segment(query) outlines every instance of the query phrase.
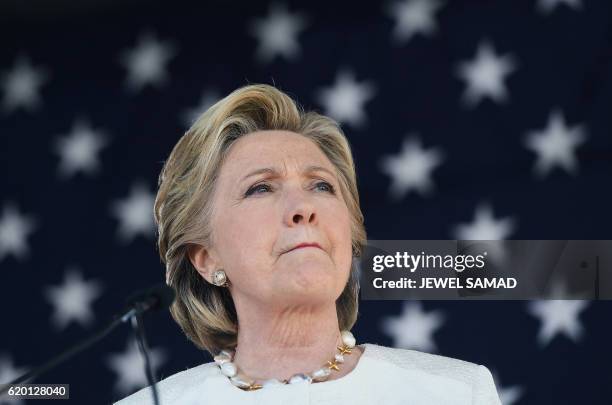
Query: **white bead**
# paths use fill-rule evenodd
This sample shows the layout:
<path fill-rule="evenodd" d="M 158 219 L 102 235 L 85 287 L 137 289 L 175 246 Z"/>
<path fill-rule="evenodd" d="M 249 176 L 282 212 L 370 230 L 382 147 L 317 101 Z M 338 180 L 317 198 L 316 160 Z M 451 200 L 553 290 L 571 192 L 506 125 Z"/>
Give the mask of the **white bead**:
<path fill-rule="evenodd" d="M 230 377 L 234 377 L 237 373 L 237 368 L 234 363 L 230 362 L 226 362 L 226 363 L 221 364 L 220 369 L 221 367 L 221 371 L 225 376 Z"/>
<path fill-rule="evenodd" d="M 231 357 L 227 354 L 223 352 L 222 352 L 215 356 L 214 355 L 214 360 L 216 364 L 220 365 L 231 361 Z"/>
<path fill-rule="evenodd" d="M 356 341 L 353 335 L 350 331 L 342 331 L 341 336 L 343 343 L 350 348 L 354 348 Z"/>
<path fill-rule="evenodd" d="M 267 388 L 265 387 L 270 387 L 275 386 L 284 385 L 282 382 L 277 379 L 272 378 L 272 379 L 265 380 L 262 384 L 262 387 Z"/>
<path fill-rule="evenodd" d="M 338 353 L 336 354 L 335 355 L 335 359 L 337 363 L 343 363 L 344 361 L 345 360 L 343 355 L 339 353 Z"/>
<path fill-rule="evenodd" d="M 326 379 L 331 374 L 331 370 L 328 368 L 322 368 L 317 370 L 312 373 L 312 377 L 313 379 L 318 381 Z"/>
<path fill-rule="evenodd" d="M 308 383 L 312 382 L 312 378 L 309 376 L 302 373 L 300 373 L 292 376 L 289 380 L 289 384 L 294 384 L 304 382 L 308 382 Z"/>
<path fill-rule="evenodd" d="M 242 378 L 237 376 L 234 376 L 230 378 L 230 380 L 232 383 L 234 385 L 240 388 L 247 388 L 250 386 L 250 382 L 247 381 Z"/>

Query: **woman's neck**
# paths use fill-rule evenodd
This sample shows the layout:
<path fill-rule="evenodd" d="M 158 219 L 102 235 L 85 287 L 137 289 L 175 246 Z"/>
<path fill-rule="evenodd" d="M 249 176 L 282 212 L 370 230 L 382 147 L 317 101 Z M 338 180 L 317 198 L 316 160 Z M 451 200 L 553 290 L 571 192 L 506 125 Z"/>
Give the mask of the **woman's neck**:
<path fill-rule="evenodd" d="M 309 373 L 322 367 L 338 353 L 337 349 L 342 343 L 335 305 L 321 307 L 301 307 L 287 308 L 274 312 L 257 310 L 256 308 L 240 312 L 239 321 L 238 342 L 234 358 L 234 362 L 242 373 L 258 382 L 273 378 L 281 380 L 289 378 L 298 373 Z M 332 372 L 328 380 L 339 378 L 353 369 L 361 352 L 355 348 L 352 355 L 346 355 L 345 363 L 340 365 L 340 370 Z M 266 312 L 266 317 L 257 316 Z"/>

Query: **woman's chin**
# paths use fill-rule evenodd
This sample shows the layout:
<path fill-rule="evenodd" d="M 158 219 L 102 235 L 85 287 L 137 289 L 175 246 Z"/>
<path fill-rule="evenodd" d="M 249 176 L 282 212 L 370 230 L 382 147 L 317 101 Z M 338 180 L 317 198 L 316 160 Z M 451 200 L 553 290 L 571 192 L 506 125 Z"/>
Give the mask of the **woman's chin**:
<path fill-rule="evenodd" d="M 322 253 L 298 254 L 285 258 L 282 264 L 282 269 L 278 269 L 278 279 L 279 283 L 276 287 L 280 291 L 284 291 L 287 296 L 291 295 L 293 299 L 307 298 L 314 299 L 327 299 L 333 295 L 339 281 L 335 278 L 340 277 L 340 275 L 334 264 L 326 253 Z"/>
<path fill-rule="evenodd" d="M 325 265 L 319 262 L 313 263 L 303 263 L 291 269 L 291 270 L 287 275 L 288 277 L 287 282 L 293 286 L 292 290 L 295 290 L 299 293 L 308 294 L 312 295 L 318 293 L 324 294 L 325 292 L 333 289 L 335 282 L 334 277 L 336 273 L 334 269 L 330 268 L 329 264 Z"/>

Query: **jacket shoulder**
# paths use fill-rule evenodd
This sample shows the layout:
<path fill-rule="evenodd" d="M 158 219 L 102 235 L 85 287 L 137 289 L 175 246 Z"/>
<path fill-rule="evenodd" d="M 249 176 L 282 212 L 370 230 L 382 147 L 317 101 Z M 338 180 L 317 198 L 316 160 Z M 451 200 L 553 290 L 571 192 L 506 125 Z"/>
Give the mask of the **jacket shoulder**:
<path fill-rule="evenodd" d="M 218 374 L 218 368 L 214 362 L 208 362 L 192 368 L 181 371 L 161 380 L 156 384 L 161 403 L 172 403 L 173 399 L 181 395 L 190 388 L 198 386 L 204 378 Z M 153 404 L 152 393 L 150 386 L 147 386 L 115 403 L 115 405 L 146 405 Z"/>
<path fill-rule="evenodd" d="M 478 369 L 478 364 L 463 360 L 415 350 L 407 349 L 400 349 L 393 347 L 382 346 L 375 344 L 368 344 L 367 350 L 369 355 L 378 359 L 392 363 L 402 368 L 414 369 L 416 368 L 434 374 L 454 374 L 458 372 L 461 375 L 469 375 Z"/>
<path fill-rule="evenodd" d="M 402 349 L 382 346 L 374 344 L 367 344 L 367 350 L 370 356 L 393 364 L 404 369 L 422 372 L 434 376 L 453 380 L 469 386 L 472 392 L 472 404 L 502 405 L 501 404 L 492 375 L 487 367 L 471 362 L 435 354 L 408 349 Z"/>

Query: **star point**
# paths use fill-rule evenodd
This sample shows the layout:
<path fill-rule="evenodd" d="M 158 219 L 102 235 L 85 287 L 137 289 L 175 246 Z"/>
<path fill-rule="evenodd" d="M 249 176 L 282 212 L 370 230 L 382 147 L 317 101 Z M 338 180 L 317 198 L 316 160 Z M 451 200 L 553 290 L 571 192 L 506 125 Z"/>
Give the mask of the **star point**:
<path fill-rule="evenodd" d="M 387 13 L 390 17 L 395 19 L 395 25 L 393 31 L 393 39 L 398 44 L 403 44 L 410 41 L 417 34 L 428 36 L 437 31 L 437 26 L 435 18 L 435 14 L 443 6 L 443 2 L 435 0 L 404 0 L 392 4 L 386 9 Z"/>
<path fill-rule="evenodd" d="M 44 293 L 48 301 L 52 304 L 54 311 L 51 319 L 56 329 L 61 330 L 73 322 L 79 323 L 81 326 L 86 327 L 91 325 L 94 319 L 92 307 L 93 302 L 101 295 L 102 285 L 100 282 L 95 280 L 85 281 L 80 269 L 72 267 L 66 270 L 64 277 L 63 285 L 57 286 L 51 286 L 46 288 Z"/>
<path fill-rule="evenodd" d="M 524 390 L 521 386 L 516 385 L 508 387 L 498 386 L 499 396 L 503 405 L 513 405 L 523 396 Z"/>
<path fill-rule="evenodd" d="M 137 346 L 137 342 L 131 339 L 128 343 L 124 352 L 110 355 L 107 359 L 106 363 L 115 373 L 117 377 L 114 387 L 115 391 L 126 394 L 136 389 L 142 388 L 147 385 L 146 375 L 144 369 L 144 360 Z M 151 365 L 154 374 L 156 369 L 166 361 L 167 356 L 165 352 L 158 348 L 149 348 L 149 353 Z"/>
<path fill-rule="evenodd" d="M 542 324 L 538 336 L 538 340 L 541 346 L 545 346 L 558 334 L 563 334 L 575 342 L 579 341 L 583 334 L 583 329 L 578 320 L 579 313 L 588 307 L 588 303 L 583 300 L 543 300 L 529 304 L 529 312 L 538 318 Z"/>
<path fill-rule="evenodd" d="M 23 260 L 28 256 L 29 248 L 26 240 L 36 227 L 36 221 L 31 217 L 20 214 L 16 206 L 11 203 L 6 203 L 3 208 L 2 215 L 0 218 L 0 262 L 9 255 L 13 255 L 17 260 Z"/>
<path fill-rule="evenodd" d="M 11 71 L 5 72 L 1 77 L 0 84 L 3 90 L 2 108 L 6 114 L 10 113 L 20 108 L 31 112 L 38 108 L 42 102 L 40 94 L 40 87 L 48 81 L 49 75 L 45 69 L 41 68 L 36 68 L 32 66 L 28 57 L 23 54 L 17 58 Z"/>
<path fill-rule="evenodd" d="M 322 89 L 318 91 L 316 97 L 319 103 L 324 106 L 327 114 L 336 120 L 341 123 L 347 123 L 356 128 L 363 127 L 366 121 L 365 107 L 365 103 L 371 99 L 375 93 L 375 88 L 374 84 L 368 81 L 358 83 L 353 72 L 347 69 L 343 69 L 338 72 L 335 84 L 331 87 Z"/>
<path fill-rule="evenodd" d="M 98 156 L 100 152 L 108 143 L 106 134 L 101 131 L 93 129 L 87 120 L 77 120 L 73 125 L 72 131 L 68 135 L 61 137 L 56 140 L 56 151 L 60 156 L 60 162 L 58 170 L 60 176 L 65 179 L 74 176 L 76 173 L 81 172 L 92 175 L 98 171 L 100 164 Z"/>
<path fill-rule="evenodd" d="M 578 168 L 575 149 L 585 142 L 587 137 L 585 129 L 583 125 L 578 125 L 570 127 L 566 124 L 562 112 L 559 109 L 551 111 L 546 129 L 538 131 L 532 131 L 525 136 L 524 146 L 537 154 L 537 160 L 533 168 L 534 175 L 540 180 L 550 173 L 553 168 L 557 166 L 563 169 L 571 175 L 576 175 Z"/>
<path fill-rule="evenodd" d="M 507 238 L 514 230 L 517 222 L 512 218 L 508 217 L 501 219 L 495 219 L 491 205 L 487 203 L 480 203 L 476 208 L 473 222 L 470 224 L 458 224 L 453 231 L 455 239 L 460 240 L 502 240 Z"/>
<path fill-rule="evenodd" d="M 474 60 L 460 63 L 456 70 L 458 76 L 465 81 L 467 86 L 463 96 L 463 101 L 466 106 L 470 107 L 474 107 L 482 100 L 487 97 L 494 101 L 499 103 L 507 101 L 508 97 L 508 93 L 504 81 L 508 75 L 515 71 L 518 63 L 514 57 L 510 55 L 506 55 L 500 56 L 496 55 L 492 45 L 488 40 L 482 40 L 478 47 L 477 53 Z"/>
<path fill-rule="evenodd" d="M 581 0 L 538 0 L 537 5 L 537 9 L 543 14 L 549 14 L 556 10 L 559 5 L 565 4 L 566 6 L 575 10 L 580 10 L 583 5 Z"/>
<path fill-rule="evenodd" d="M 433 339 L 433 335 L 437 329 L 441 327 L 444 322 L 445 318 L 440 311 L 433 311 L 425 312 L 420 301 L 406 302 L 405 301 L 401 315 L 396 316 L 383 317 L 381 325 L 384 333 L 392 337 L 394 347 L 432 352 L 436 351 L 436 346 Z"/>
<path fill-rule="evenodd" d="M 111 208 L 112 213 L 119 220 L 119 228 L 118 233 L 121 240 L 125 243 L 131 242 L 138 234 L 148 237 L 153 237 L 155 227 L 153 213 L 154 196 L 143 183 L 137 183 L 132 186 L 129 196 L 114 203 Z"/>
<path fill-rule="evenodd" d="M 482 201 L 476 208 L 473 222 L 468 224 L 460 224 L 455 226 L 452 232 L 454 239 L 464 241 L 501 241 L 506 239 L 513 233 L 516 226 L 516 219 L 509 217 L 496 219 L 493 214 L 493 210 L 490 204 Z M 485 252 L 493 262 L 501 266 L 504 266 L 508 257 L 508 248 L 504 242 L 486 243 Z"/>
<path fill-rule="evenodd" d="M 441 164 L 444 156 L 441 150 L 433 148 L 427 150 L 422 147 L 419 139 L 415 134 L 404 138 L 401 151 L 396 155 L 384 156 L 380 162 L 380 168 L 382 172 L 388 175 L 392 178 L 392 183 L 390 187 L 390 194 L 393 200 L 398 201 L 411 191 L 417 192 L 424 196 L 430 195 L 433 192 L 434 186 L 432 179 L 432 171 Z"/>
<path fill-rule="evenodd" d="M 270 6 L 269 16 L 262 18 L 257 18 L 253 20 L 249 27 L 250 34 L 256 37 L 258 44 L 255 53 L 256 60 L 260 63 L 270 63 L 276 56 L 281 56 L 288 60 L 295 60 L 300 54 L 300 49 L 297 37 L 300 32 L 306 28 L 308 20 L 305 14 L 299 12 L 293 13 L 289 13 L 285 3 L 272 2 Z"/>
<path fill-rule="evenodd" d="M 170 61 L 177 53 L 177 48 L 172 42 L 159 40 L 151 33 L 148 32 L 141 35 L 135 47 L 122 53 L 120 61 L 128 71 L 126 82 L 129 89 L 134 92 L 138 92 L 148 85 L 152 86 L 159 87 L 166 83 L 168 78 L 167 65 Z"/>
<path fill-rule="evenodd" d="M 570 299 L 548 299 L 544 300 L 538 300 L 528 303 L 527 311 L 541 322 L 540 328 L 538 334 L 538 341 L 541 347 L 547 346 L 558 334 L 562 334 L 576 343 L 581 339 L 584 334 L 584 329 L 581 324 L 579 319 L 580 313 L 586 309 L 589 305 L 588 301 L 584 300 Z M 567 295 L 565 286 L 559 282 L 555 282 L 551 288 L 551 297 L 562 297 Z"/>
<path fill-rule="evenodd" d="M 25 367 L 16 367 L 13 362 L 9 354 L 0 353 L 0 387 L 4 384 L 12 381 L 19 377 L 29 370 Z M 0 404 L 5 404 L 16 405 L 26 403 L 17 397 L 9 399 L 3 394 L 0 398 Z"/>

